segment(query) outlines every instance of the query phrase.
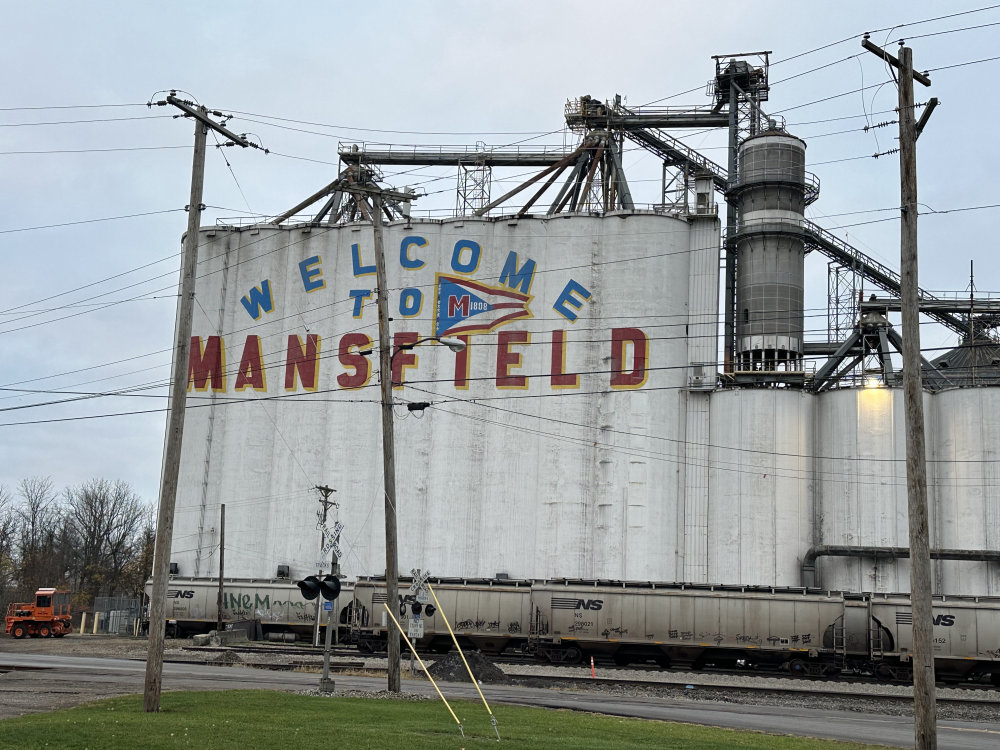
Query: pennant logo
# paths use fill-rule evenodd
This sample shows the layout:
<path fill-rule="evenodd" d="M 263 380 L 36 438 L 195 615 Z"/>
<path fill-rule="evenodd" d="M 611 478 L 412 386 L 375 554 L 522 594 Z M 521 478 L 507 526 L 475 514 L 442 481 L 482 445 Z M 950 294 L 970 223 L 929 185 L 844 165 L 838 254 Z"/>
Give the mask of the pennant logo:
<path fill-rule="evenodd" d="M 435 291 L 435 336 L 481 333 L 486 333 L 512 321 L 532 317 L 528 305 L 533 296 L 505 287 L 492 287 L 467 279 L 445 275 L 437 273 Z"/>

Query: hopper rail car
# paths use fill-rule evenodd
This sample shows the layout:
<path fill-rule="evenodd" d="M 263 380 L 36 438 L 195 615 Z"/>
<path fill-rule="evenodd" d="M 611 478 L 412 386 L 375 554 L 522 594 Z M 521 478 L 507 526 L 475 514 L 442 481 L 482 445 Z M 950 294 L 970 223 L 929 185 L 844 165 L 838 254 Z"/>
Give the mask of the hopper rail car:
<path fill-rule="evenodd" d="M 287 642 L 309 639 L 315 630 L 317 602 L 306 600 L 294 581 L 287 579 L 227 579 L 223 580 L 223 626 L 228 629 L 250 627 L 261 639 Z M 176 637 L 187 637 L 217 629 L 219 579 L 204 577 L 174 577 L 168 581 L 166 611 L 167 633 Z M 348 642 L 356 614 L 351 584 L 344 584 L 340 596 L 331 603 L 338 627 L 338 643 Z M 147 601 L 152 591 L 151 579 L 145 586 Z M 325 628 L 326 614 L 321 614 L 321 629 Z"/>

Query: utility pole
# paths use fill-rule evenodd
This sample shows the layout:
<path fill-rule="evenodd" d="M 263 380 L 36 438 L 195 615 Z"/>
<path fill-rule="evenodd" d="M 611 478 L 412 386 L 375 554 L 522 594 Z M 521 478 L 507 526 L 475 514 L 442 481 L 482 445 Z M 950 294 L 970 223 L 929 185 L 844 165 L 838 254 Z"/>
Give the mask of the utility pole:
<path fill-rule="evenodd" d="M 937 746 L 935 679 L 933 644 L 933 609 L 927 499 L 926 461 L 920 353 L 918 291 L 918 218 L 916 156 L 916 143 L 919 133 L 915 117 L 913 79 L 929 87 L 930 78 L 913 70 L 911 49 L 901 45 L 899 60 L 867 40 L 867 34 L 861 45 L 899 70 L 898 95 L 899 120 L 901 241 L 900 253 L 902 341 L 908 511 L 913 648 L 912 659 L 916 749 L 935 750 Z M 920 130 L 926 122 L 926 114 L 921 119 Z"/>
<path fill-rule="evenodd" d="M 383 245 L 382 224 L 383 199 L 407 204 L 416 197 L 410 192 L 398 192 L 371 186 L 354 184 L 344 188 L 352 192 L 362 212 L 372 223 L 376 268 L 381 401 L 386 555 L 386 586 L 387 606 L 398 612 L 398 556 L 393 412 L 391 372 L 392 346 L 389 328 L 388 293 Z M 387 624 L 387 689 L 391 692 L 401 692 L 400 634 L 394 622 L 390 620 Z M 372 201 L 370 208 L 364 199 L 365 195 Z"/>
<path fill-rule="evenodd" d="M 329 500 L 330 496 L 337 490 L 324 485 L 314 487 L 322 496 L 319 501 L 322 506 L 322 513 L 320 526 L 322 530 L 321 535 L 321 542 L 320 549 L 322 554 L 326 544 L 326 524 L 329 508 L 337 504 L 333 501 Z M 315 608 L 315 617 L 313 645 L 319 647 L 320 607 L 321 597 L 317 597 Z M 322 577 L 322 557 L 318 567 L 318 575 Z M 330 573 L 335 573 L 332 569 Z"/>
<path fill-rule="evenodd" d="M 222 632 L 223 624 L 224 586 L 223 588 L 224 572 L 225 525 L 225 504 L 221 504 L 220 509 L 220 525 L 219 548 L 219 574 L 217 600 L 217 634 Z"/>
<path fill-rule="evenodd" d="M 150 606 L 149 638 L 144 689 L 144 712 L 159 712 L 162 687 L 162 673 L 165 630 L 166 598 L 173 526 L 185 412 L 193 315 L 198 244 L 203 192 L 207 130 L 211 128 L 242 147 L 254 145 L 209 118 L 207 108 L 177 99 L 173 92 L 164 101 L 156 102 L 157 106 L 173 105 L 195 120 L 195 136 L 187 230 L 184 243 L 180 297 L 172 367 L 170 404 L 154 546 L 153 582 Z"/>
<path fill-rule="evenodd" d="M 386 271 L 382 240 L 381 203 L 379 195 L 372 195 L 371 221 L 373 226 L 378 292 L 377 296 L 382 425 L 385 528 L 386 550 L 386 584 L 387 604 L 394 612 L 398 611 L 398 561 L 393 414 L 391 372 L 391 339 L 388 325 L 389 321 Z M 388 625 L 387 650 L 387 689 L 391 692 L 401 692 L 400 637 L 391 621 Z"/>

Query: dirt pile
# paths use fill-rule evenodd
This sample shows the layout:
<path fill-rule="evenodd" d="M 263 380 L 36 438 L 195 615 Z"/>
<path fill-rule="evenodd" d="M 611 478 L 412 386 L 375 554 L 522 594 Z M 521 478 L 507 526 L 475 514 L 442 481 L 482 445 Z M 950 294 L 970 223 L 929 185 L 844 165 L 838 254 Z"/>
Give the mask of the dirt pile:
<path fill-rule="evenodd" d="M 450 653 L 434 662 L 427 671 L 436 680 L 459 682 L 470 682 L 469 673 L 460 655 L 456 653 Z M 466 659 L 473 674 L 479 682 L 486 684 L 503 684 L 508 681 L 504 672 L 481 654 L 477 652 L 465 652 Z"/>
<path fill-rule="evenodd" d="M 236 653 L 232 651 L 223 651 L 211 660 L 216 663 L 225 664 L 231 664 L 242 663 L 243 659 Z"/>

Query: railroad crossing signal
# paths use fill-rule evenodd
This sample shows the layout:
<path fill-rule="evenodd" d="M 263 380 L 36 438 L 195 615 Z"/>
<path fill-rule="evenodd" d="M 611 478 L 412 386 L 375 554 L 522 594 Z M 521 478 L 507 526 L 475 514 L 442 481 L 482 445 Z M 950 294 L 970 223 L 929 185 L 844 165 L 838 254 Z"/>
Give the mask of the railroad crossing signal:
<path fill-rule="evenodd" d="M 415 593 L 419 590 L 426 589 L 426 583 L 430 576 L 429 571 L 422 573 L 420 568 L 415 568 L 410 571 L 413 578 L 410 588 L 410 593 Z"/>
<path fill-rule="evenodd" d="M 422 604 L 427 604 L 431 603 L 432 599 L 427 588 L 427 581 L 430 576 L 429 571 L 422 573 L 419 568 L 411 569 L 411 574 L 413 577 L 413 581 L 409 589 L 411 593 L 416 595 L 416 601 Z"/>
<path fill-rule="evenodd" d="M 316 576 L 308 576 L 303 580 L 296 582 L 306 600 L 314 600 L 320 595 L 327 600 L 332 600 L 337 598 L 341 590 L 341 584 L 339 578 L 334 575 L 327 575 L 320 579 Z"/>
<path fill-rule="evenodd" d="M 339 539 L 344 526 L 340 521 L 337 521 L 332 531 L 328 529 L 325 525 L 321 524 L 321 528 L 327 536 L 327 541 L 322 551 L 324 555 L 328 554 L 332 549 L 339 560 L 341 557 L 341 550 L 339 546 Z"/>

